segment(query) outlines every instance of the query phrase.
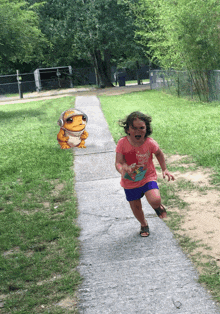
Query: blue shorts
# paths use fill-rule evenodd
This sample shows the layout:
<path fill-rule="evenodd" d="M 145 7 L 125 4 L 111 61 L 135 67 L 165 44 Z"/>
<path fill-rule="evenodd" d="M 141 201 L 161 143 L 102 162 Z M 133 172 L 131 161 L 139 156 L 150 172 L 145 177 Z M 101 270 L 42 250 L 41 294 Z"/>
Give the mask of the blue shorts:
<path fill-rule="evenodd" d="M 131 201 L 141 199 L 148 190 L 156 189 L 160 189 L 159 188 L 156 181 L 151 181 L 147 183 L 144 186 L 132 189 L 124 189 L 125 191 L 127 201 Z"/>

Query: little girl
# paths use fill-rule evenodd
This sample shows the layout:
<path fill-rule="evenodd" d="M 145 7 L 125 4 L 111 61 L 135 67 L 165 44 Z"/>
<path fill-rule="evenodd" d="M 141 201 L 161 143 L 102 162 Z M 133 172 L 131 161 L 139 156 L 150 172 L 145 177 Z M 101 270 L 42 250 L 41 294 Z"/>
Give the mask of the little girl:
<path fill-rule="evenodd" d="M 161 198 L 158 186 L 156 181 L 157 177 L 156 171 L 152 159 L 152 153 L 156 156 L 162 170 L 163 178 L 168 177 L 168 181 L 174 180 L 174 176 L 167 170 L 164 155 L 160 149 L 156 141 L 149 137 L 147 137 L 153 133 L 150 124 L 152 118 L 138 111 L 134 111 L 126 119 L 120 121 L 120 126 L 124 127 L 125 132 L 127 135 L 119 140 L 116 149 L 116 160 L 115 165 L 117 170 L 121 175 L 121 186 L 125 189 L 126 198 L 129 203 L 134 215 L 141 224 L 140 236 L 147 237 L 150 233 L 148 224 L 146 220 L 142 209 L 141 198 L 145 195 L 149 203 L 161 219 L 165 218 L 167 215 L 165 208 L 161 203 Z"/>

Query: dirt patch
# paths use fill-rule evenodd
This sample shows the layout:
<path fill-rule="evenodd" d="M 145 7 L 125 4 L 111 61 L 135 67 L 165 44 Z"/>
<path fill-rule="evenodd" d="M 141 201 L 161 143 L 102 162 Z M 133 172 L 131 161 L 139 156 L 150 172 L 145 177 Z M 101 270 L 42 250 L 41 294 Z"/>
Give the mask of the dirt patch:
<path fill-rule="evenodd" d="M 74 310 L 76 307 L 77 303 L 77 299 L 76 298 L 72 298 L 68 297 L 64 299 L 58 303 L 56 305 L 64 309 L 68 309 L 69 310 L 74 311 Z"/>
<path fill-rule="evenodd" d="M 220 200 L 220 195 L 219 191 L 215 190 L 208 190 L 205 194 L 198 191 L 194 191 L 188 192 L 189 191 L 179 192 L 179 197 L 189 204 L 189 209 L 186 215 L 184 223 L 182 225 L 182 230 L 179 231 L 179 234 L 186 235 L 196 241 L 202 241 L 200 242 L 206 246 L 201 247 L 201 251 L 202 255 L 211 255 L 215 260 L 218 266 L 220 266 Z"/>
<path fill-rule="evenodd" d="M 188 171 L 185 173 L 175 172 L 173 173 L 176 178 L 184 180 L 191 181 L 192 183 L 201 187 L 211 187 L 210 180 L 210 172 L 200 167 L 197 170 L 193 171 Z"/>
<path fill-rule="evenodd" d="M 185 160 L 189 157 L 176 155 L 174 156 L 166 157 L 168 168 L 172 166 L 185 167 L 184 172 L 177 171 L 172 172 L 175 177 L 175 182 L 168 183 L 174 186 L 176 193 L 182 200 L 188 204 L 188 205 L 185 209 L 181 211 L 184 217 L 178 234 L 189 237 L 193 241 L 198 241 L 199 245 L 199 251 L 202 256 L 210 256 L 214 258 L 218 266 L 220 266 L 220 191 L 216 187 L 211 184 L 211 177 L 213 174 L 213 170 L 206 168 L 198 167 L 194 170 L 188 169 L 193 165 L 188 158 L 189 163 L 186 165 Z M 180 213 L 179 209 L 170 207 L 169 211 Z M 180 186 L 184 183 L 184 188 Z"/>
<path fill-rule="evenodd" d="M 61 192 L 64 188 L 64 184 L 62 183 L 60 183 L 56 185 L 54 189 L 53 191 L 52 189 L 51 195 L 54 196 L 59 196 Z"/>

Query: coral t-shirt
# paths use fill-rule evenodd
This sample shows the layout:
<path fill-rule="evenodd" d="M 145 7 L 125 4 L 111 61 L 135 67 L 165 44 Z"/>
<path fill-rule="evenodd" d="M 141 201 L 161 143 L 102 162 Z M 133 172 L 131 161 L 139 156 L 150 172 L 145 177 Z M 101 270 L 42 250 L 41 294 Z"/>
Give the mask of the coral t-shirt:
<path fill-rule="evenodd" d="M 159 148 L 159 146 L 157 142 L 148 136 L 145 141 L 141 146 L 137 147 L 131 145 L 127 138 L 128 137 L 122 137 L 118 142 L 116 148 L 116 152 L 123 155 L 126 162 L 130 167 L 131 164 L 134 168 L 134 172 L 131 176 L 127 174 L 121 178 L 121 186 L 126 189 L 131 189 L 143 186 L 148 182 L 157 180 L 157 174 L 152 160 L 153 158 L 152 154 L 155 154 Z M 137 168 L 136 165 L 140 165 Z"/>

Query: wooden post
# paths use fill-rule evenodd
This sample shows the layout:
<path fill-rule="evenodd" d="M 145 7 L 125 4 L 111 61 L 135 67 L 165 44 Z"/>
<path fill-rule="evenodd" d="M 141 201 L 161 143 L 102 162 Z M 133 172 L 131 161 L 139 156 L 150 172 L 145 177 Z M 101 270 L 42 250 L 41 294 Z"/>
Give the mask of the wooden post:
<path fill-rule="evenodd" d="M 21 83 L 21 77 L 19 77 L 19 70 L 16 70 L 17 74 L 18 88 L 20 98 L 23 98 L 23 95 Z"/>

